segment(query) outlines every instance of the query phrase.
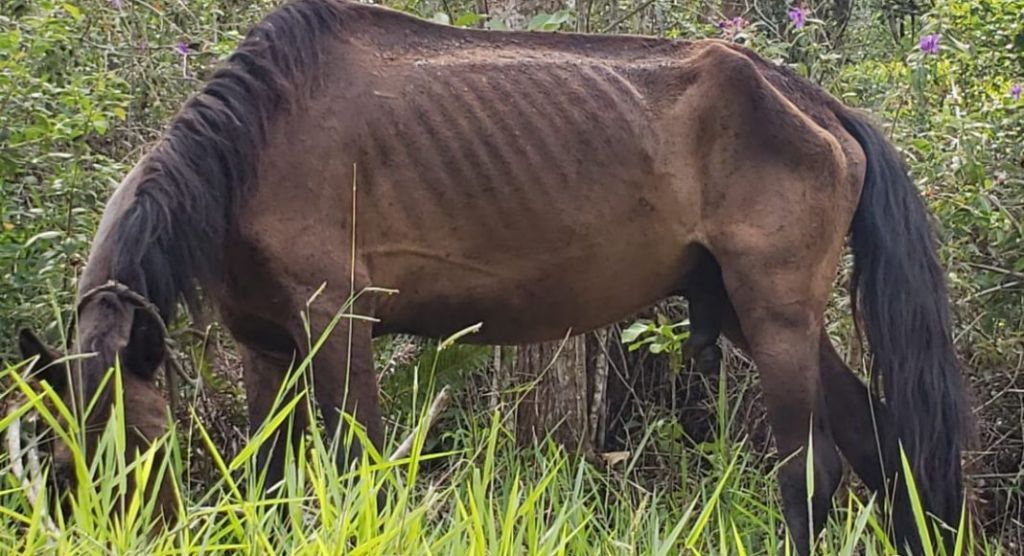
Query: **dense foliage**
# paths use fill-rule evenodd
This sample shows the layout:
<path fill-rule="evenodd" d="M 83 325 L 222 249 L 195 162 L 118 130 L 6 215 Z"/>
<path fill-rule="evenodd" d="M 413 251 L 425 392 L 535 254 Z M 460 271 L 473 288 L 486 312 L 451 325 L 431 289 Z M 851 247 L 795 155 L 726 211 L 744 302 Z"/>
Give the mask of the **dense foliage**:
<path fill-rule="evenodd" d="M 1024 0 L 937 0 L 932 4 L 878 0 L 857 4 L 823 1 L 792 4 L 779 0 L 752 3 L 750 10 L 699 0 L 581 0 L 569 9 L 542 13 L 525 24 L 531 29 L 646 33 L 685 38 L 714 36 L 749 44 L 770 59 L 796 68 L 848 103 L 874 112 L 902 151 L 935 216 L 943 255 L 954 295 L 958 348 L 970 373 L 980 430 L 978 449 L 971 457 L 986 527 L 1015 553 L 1022 539 L 1022 403 L 1024 359 L 1024 40 Z M 247 28 L 277 2 L 230 0 L 90 0 L 70 2 L 47 0 L 0 0 L 0 353 L 15 363 L 13 335 L 18 326 L 32 325 L 54 340 L 60 337 L 70 301 L 105 199 L 186 97 L 241 38 Z M 468 484 L 422 495 L 443 498 L 459 516 L 475 515 L 484 496 L 534 503 L 529 493 L 489 490 L 493 467 L 481 476 L 463 461 L 455 474 Z M 668 514 L 599 526 L 592 535 L 611 534 L 644 549 L 664 548 L 664 520 L 670 532 L 686 506 L 669 504 Z M 447 24 L 501 28 L 507 24 L 479 13 L 478 2 L 409 0 L 389 4 Z M 770 537 L 778 514 L 760 524 L 757 534 L 744 529 L 743 509 L 714 516 L 721 538 L 697 528 L 692 541 L 709 550 L 743 544 Z M 592 476 L 554 455 L 543 455 L 551 467 L 533 472 L 541 482 L 557 475 L 548 496 L 589 507 L 599 502 L 578 492 Z M 500 538 L 500 528 L 455 534 L 521 548 L 520 540 Z M 461 422 L 465 448 L 499 430 L 483 431 Z M 561 527 L 591 528 L 589 519 L 563 509 Z M 749 464 L 719 458 L 709 468 L 735 482 L 729 466 Z M 695 482 L 695 496 L 718 499 L 716 483 Z M 834 334 L 849 337 L 850 320 L 838 307 Z M 480 367 L 485 361 L 471 353 L 451 364 Z M 740 492 L 771 487 L 754 481 L 729 485 Z M 221 543 L 244 542 L 247 533 L 237 528 Z M 628 500 L 651 508 L 664 497 Z M 538 546 L 556 547 L 527 526 Z M 855 511 L 847 528 L 864 527 Z M 337 500 L 334 508 L 352 508 L 353 501 Z M 0 527 L 0 536 L 11 533 L 11 524 Z"/>

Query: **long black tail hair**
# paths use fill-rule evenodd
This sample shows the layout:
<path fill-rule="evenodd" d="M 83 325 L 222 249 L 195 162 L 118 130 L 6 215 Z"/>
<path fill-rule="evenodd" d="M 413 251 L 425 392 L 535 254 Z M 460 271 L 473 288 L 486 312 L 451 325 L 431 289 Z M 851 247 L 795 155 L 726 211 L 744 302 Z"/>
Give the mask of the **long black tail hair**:
<path fill-rule="evenodd" d="M 963 496 L 961 453 L 969 430 L 966 397 L 960 369 L 953 345 L 947 287 L 936 251 L 926 208 L 895 148 L 862 115 L 848 111 L 838 114 L 846 130 L 858 141 L 867 157 L 865 182 L 852 225 L 852 248 L 854 255 L 852 290 L 855 312 L 859 311 L 874 358 L 873 381 L 880 378 L 895 431 L 910 463 L 924 508 L 955 528 L 959 521 Z M 890 454 L 886 464 L 899 470 L 899 459 Z"/>

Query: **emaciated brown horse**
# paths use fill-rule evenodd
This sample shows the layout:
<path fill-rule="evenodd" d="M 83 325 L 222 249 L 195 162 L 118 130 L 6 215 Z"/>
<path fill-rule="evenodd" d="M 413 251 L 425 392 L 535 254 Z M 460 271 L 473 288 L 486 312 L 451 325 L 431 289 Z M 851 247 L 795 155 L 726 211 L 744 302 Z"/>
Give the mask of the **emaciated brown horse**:
<path fill-rule="evenodd" d="M 323 330 L 351 296 L 371 285 L 397 289 L 398 295 L 362 294 L 354 310 L 380 321 L 343 319 L 313 358 L 313 393 L 331 431 L 341 425 L 340 411 L 353 413 L 377 445 L 384 438 L 370 344 L 373 335 L 400 332 L 440 337 L 481 321 L 477 342 L 515 344 L 552 340 L 618 321 L 667 296 L 683 293 L 692 301 L 696 332 L 689 353 L 712 347 L 720 331 L 752 356 L 758 368 L 779 453 L 789 458 L 780 471 L 783 510 L 792 536 L 803 555 L 822 526 L 841 476 L 840 451 L 869 486 L 879 492 L 898 484 L 899 444 L 906 450 L 926 509 L 948 524 L 958 524 L 962 502 L 960 451 L 965 432 L 963 387 L 952 343 L 947 293 L 922 202 L 892 146 L 864 118 L 798 76 L 726 41 L 691 42 L 624 36 L 487 32 L 434 25 L 390 10 L 336 0 L 304 0 L 281 7 L 258 25 L 197 95 L 190 99 L 149 154 L 130 173 L 108 202 L 80 287 L 78 350 L 99 353 L 70 370 L 70 391 L 87 398 L 98 393 L 99 378 L 118 356 L 133 389 L 155 391 L 153 376 L 164 356 L 162 325 L 200 286 L 241 349 L 252 427 L 263 421 L 289 366 L 309 349 L 302 314 L 315 291 L 327 285 L 307 308 L 314 335 Z M 855 257 L 854 292 L 886 399 L 884 407 L 842 362 L 824 331 L 823 315 L 848 232 Z M 904 489 L 896 487 L 893 508 L 899 542 L 918 544 Z M 272 478 L 281 477 L 284 459 L 282 446 L 262 455 Z M 805 457 L 812 437 L 814 488 L 808 513 Z M 154 419 L 162 430 L 163 408 L 127 407 L 139 420 Z M 22 339 L 30 354 L 43 349 L 28 333 Z"/>

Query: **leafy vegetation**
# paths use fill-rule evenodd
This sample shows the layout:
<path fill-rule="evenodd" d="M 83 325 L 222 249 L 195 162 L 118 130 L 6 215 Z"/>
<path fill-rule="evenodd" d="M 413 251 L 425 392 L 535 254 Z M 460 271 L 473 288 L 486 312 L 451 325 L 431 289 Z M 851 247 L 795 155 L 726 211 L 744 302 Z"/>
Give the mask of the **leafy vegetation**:
<path fill-rule="evenodd" d="M 117 553 L 172 554 L 191 552 L 334 554 L 342 547 L 352 554 L 635 554 L 676 554 L 681 548 L 696 553 L 779 554 L 781 514 L 763 495 L 774 487 L 774 472 L 764 473 L 764 462 L 736 436 L 740 427 L 723 402 L 718 407 L 723 434 L 698 449 L 662 454 L 668 464 L 654 472 L 644 465 L 663 423 L 656 422 L 632 453 L 608 454 L 602 469 L 550 442 L 517 449 L 504 407 L 488 410 L 459 407 L 447 428 L 447 449 L 424 452 L 427 429 L 415 425 L 422 422 L 442 352 L 430 350 L 435 365 L 412 371 L 424 383 L 401 413 L 386 445 L 391 448 L 411 429 L 414 446 L 408 456 L 396 458 L 370 450 L 350 472 L 338 473 L 333 453 L 317 435 L 307 435 L 285 474 L 283 486 L 267 497 L 254 454 L 278 426 L 287 426 L 286 412 L 307 399 L 282 400 L 268 421 L 237 454 L 223 454 L 203 420 L 193 412 L 184 431 L 170 431 L 137 459 L 125 458 L 124 411 L 115 409 L 90 464 L 82 458 L 82 431 L 75 425 L 63 426 L 58 415 L 67 411 L 49 388 L 38 389 L 21 379 L 18 367 L 7 367 L 0 377 L 9 387 L 4 396 L 18 408 L 0 422 L 5 432 L 31 409 L 40 413 L 38 431 L 50 426 L 72 449 L 77 483 L 72 506 L 52 504 L 46 488 L 34 491 L 31 472 L 8 472 L 9 486 L 0 492 L 0 546 L 8 553 L 89 554 L 103 549 Z M 894 552 L 875 509 L 877 502 L 850 495 L 843 500 L 818 546 L 824 554 L 888 554 Z M 194 445 L 199 445 L 213 465 L 201 489 L 192 489 L 176 479 L 183 519 L 152 534 L 157 514 L 152 500 L 127 487 L 133 481 L 144 484 L 191 465 Z M 1001 553 L 965 528 L 962 543 L 976 543 L 989 554 Z M 111 372 L 117 408 L 124 406 L 117 372 Z M 20 460 L 25 452 L 17 448 L 5 457 Z M 295 370 L 297 378 L 306 370 L 309 359 Z M 351 433 L 366 442 L 358 428 Z"/>
<path fill-rule="evenodd" d="M 178 434 L 168 439 L 174 467 L 197 480 L 181 482 L 189 521 L 156 538 L 144 535 L 145 509 L 131 522 L 115 523 L 109 511 L 114 485 L 147 465 L 125 468 L 110 440 L 113 475 L 90 469 L 97 488 L 83 490 L 63 535 L 48 535 L 41 512 L 8 473 L 0 495 L 0 544 L 16 550 L 177 552 L 190 549 L 260 552 L 260 546 L 314 552 L 323 547 L 350 546 L 354 552 L 547 552 L 666 553 L 689 545 L 699 553 L 774 554 L 781 517 L 774 501 L 774 479 L 735 410 L 753 394 L 738 388 L 709 399 L 720 425 L 712 439 L 691 448 L 663 441 L 678 436 L 679 421 L 656 410 L 626 459 L 604 472 L 549 445 L 515 450 L 500 405 L 484 407 L 483 396 L 464 395 L 428 448 L 400 464 L 374 460 L 347 477 L 336 477 L 321 446 L 308 445 L 280 503 L 264 505 L 246 485 L 252 460 L 235 427 L 215 431 L 204 409 L 231 413 L 238 404 L 237 385 L 223 379 L 234 366 L 229 355 L 208 360 L 207 341 L 182 340 L 183 351 L 200 374 L 207 404 L 198 406 L 199 421 L 181 411 Z M 718 37 L 750 45 L 775 62 L 791 65 L 849 104 L 871 110 L 887 125 L 936 217 L 958 323 L 957 344 L 971 378 L 980 433 L 976 450 L 969 455 L 976 505 L 988 540 L 977 539 L 988 553 L 1018 553 L 1023 542 L 1024 426 L 1024 166 L 1024 0 L 936 0 L 932 5 L 876 0 L 842 11 L 843 2 L 765 0 L 743 10 L 743 3 L 694 0 L 579 0 L 573 8 L 539 13 L 523 25 L 539 31 L 574 30 L 645 33 L 684 38 Z M 12 340 L 17 326 L 34 325 L 52 339 L 60 338 L 81 269 L 105 199 L 182 102 L 274 2 L 227 0 L 156 1 L 114 0 L 0 0 L 0 353 L 6 354 L 5 393 L 21 368 Z M 490 354 L 469 348 L 434 353 L 400 340 L 380 346 L 388 404 L 396 418 L 395 435 L 415 421 L 429 394 L 419 382 L 456 383 L 464 393 L 482 388 L 472 372 L 487 367 Z M 849 495 L 824 537 L 824 554 L 891 553 L 866 497 Z M 453 25 L 505 28 L 505 21 L 479 13 L 476 2 L 406 0 L 389 5 Z M 669 355 L 676 354 L 686 327 L 639 324 L 634 338 Z M 837 296 L 829 332 L 844 340 L 853 336 L 845 296 Z M 394 494 L 391 505 L 377 515 L 370 500 L 381 484 Z M 352 488 L 334 488 L 334 481 L 350 482 Z"/>

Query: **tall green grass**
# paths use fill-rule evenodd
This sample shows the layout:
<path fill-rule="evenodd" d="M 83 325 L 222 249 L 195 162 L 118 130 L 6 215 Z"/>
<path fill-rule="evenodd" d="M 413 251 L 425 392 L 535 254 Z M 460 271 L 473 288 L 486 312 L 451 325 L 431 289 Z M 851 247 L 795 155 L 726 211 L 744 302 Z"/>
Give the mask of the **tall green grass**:
<path fill-rule="evenodd" d="M 70 505 L 51 505 L 46 488 L 33 504 L 26 487 L 13 476 L 11 454 L 0 455 L 0 549 L 6 554 L 461 554 L 484 555 L 541 554 L 789 554 L 776 493 L 775 474 L 732 433 L 734 413 L 723 397 L 715 403 L 722 425 L 713 445 L 688 448 L 664 474 L 647 469 L 654 443 L 647 437 L 622 461 L 605 470 L 549 442 L 517 447 L 510 425 L 510 407 L 482 410 L 456 397 L 441 430 L 417 434 L 410 456 L 391 462 L 387 454 L 421 421 L 435 390 L 430 369 L 422 369 L 412 406 L 399 416 L 383 454 L 368 449 L 354 468 L 338 471 L 326 435 L 307 434 L 292 454 L 282 484 L 267 496 L 255 454 L 276 427 L 287 426 L 288 412 L 308 402 L 304 396 L 279 400 L 279 408 L 234 458 L 222 454 L 202 422 L 193 414 L 195 438 L 171 429 L 154 447 L 137 457 L 125 453 L 123 397 L 116 369 L 109 377 L 114 381 L 116 406 L 91 462 L 82 458 L 81 431 L 74 424 L 63 426 L 57 412 L 68 414 L 50 389 L 23 380 L 27 364 L 6 367 L 0 377 L 6 401 L 18 393 L 24 400 L 0 421 L 0 436 L 18 419 L 34 414 L 73 449 L 79 481 Z M 820 555 L 894 554 L 873 500 L 864 501 L 846 491 L 837 498 L 837 510 L 816 546 Z M 180 521 L 164 529 L 154 529 L 154 506 L 138 494 L 120 499 L 131 480 L 142 481 L 169 472 L 180 494 Z M 218 470 L 203 489 L 193 489 L 184 478 L 195 446 L 188 443 L 197 441 Z M 426 434 L 447 436 L 448 451 L 424 453 Z M 309 360 L 298 365 L 293 380 L 300 380 Z M 967 537 L 957 553 L 963 552 L 979 540 Z M 364 439 L 357 425 L 345 440 Z M 981 553 L 1003 553 L 980 542 Z"/>

